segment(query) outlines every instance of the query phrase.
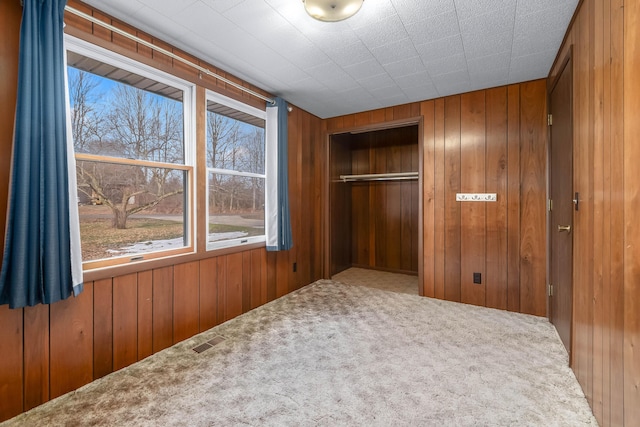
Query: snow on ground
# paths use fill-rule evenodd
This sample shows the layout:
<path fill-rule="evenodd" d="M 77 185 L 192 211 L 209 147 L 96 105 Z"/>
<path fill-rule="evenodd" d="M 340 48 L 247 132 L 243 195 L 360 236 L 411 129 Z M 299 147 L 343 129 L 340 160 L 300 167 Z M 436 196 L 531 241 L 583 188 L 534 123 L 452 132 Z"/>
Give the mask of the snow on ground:
<path fill-rule="evenodd" d="M 183 247 L 184 243 L 183 238 L 180 238 L 140 242 L 117 249 L 109 249 L 108 252 L 115 255 L 120 255 L 146 253 Z M 210 242 L 240 238 L 249 235 L 245 232 L 226 232 L 222 233 L 213 233 L 209 235 L 208 241 Z"/>

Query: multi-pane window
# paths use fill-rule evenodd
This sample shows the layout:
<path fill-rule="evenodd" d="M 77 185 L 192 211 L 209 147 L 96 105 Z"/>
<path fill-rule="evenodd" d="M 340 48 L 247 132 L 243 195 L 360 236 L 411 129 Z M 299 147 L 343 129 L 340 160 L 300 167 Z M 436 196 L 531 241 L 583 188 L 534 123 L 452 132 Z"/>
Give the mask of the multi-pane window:
<path fill-rule="evenodd" d="M 207 247 L 210 249 L 265 240 L 265 128 L 266 112 L 212 92 L 207 92 L 206 119 L 208 220 Z"/>
<path fill-rule="evenodd" d="M 72 39 L 67 39 L 67 53 L 70 107 L 76 162 L 81 237 L 83 261 L 90 266 L 106 265 L 184 252 L 192 250 L 191 191 L 193 178 L 191 128 L 192 86 L 178 79 L 114 54 Z"/>

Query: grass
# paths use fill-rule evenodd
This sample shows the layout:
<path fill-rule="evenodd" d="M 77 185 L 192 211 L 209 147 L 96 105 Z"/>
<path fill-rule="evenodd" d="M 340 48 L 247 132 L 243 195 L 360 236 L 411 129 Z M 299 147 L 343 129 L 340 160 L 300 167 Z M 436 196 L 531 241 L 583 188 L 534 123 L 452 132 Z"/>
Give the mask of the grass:
<path fill-rule="evenodd" d="M 108 218 L 99 218 L 89 219 L 83 218 L 80 225 L 82 244 L 83 261 L 97 260 L 112 257 L 118 255 L 107 251 L 111 249 L 118 249 L 135 243 L 154 240 L 172 239 L 182 237 L 184 233 L 182 223 L 176 221 L 146 218 L 128 218 L 127 223 L 127 228 L 122 230 L 112 228 L 112 220 Z M 244 226 L 238 226 L 222 224 L 210 224 L 209 233 L 240 232 L 246 232 L 248 236 L 264 235 L 264 229 Z"/>
<path fill-rule="evenodd" d="M 175 239 L 184 235 L 183 224 L 175 221 L 144 218 L 128 218 L 127 223 L 127 228 L 122 230 L 113 228 L 111 219 L 83 219 L 80 226 L 81 230 L 83 261 L 107 258 L 115 255 L 108 252 L 109 249 L 117 249 L 138 242 L 153 240 Z"/>

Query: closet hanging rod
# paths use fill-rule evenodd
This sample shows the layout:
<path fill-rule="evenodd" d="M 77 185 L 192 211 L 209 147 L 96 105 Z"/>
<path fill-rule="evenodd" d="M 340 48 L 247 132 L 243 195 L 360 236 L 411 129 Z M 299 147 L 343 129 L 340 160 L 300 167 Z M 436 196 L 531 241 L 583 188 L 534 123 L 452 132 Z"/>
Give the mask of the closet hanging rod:
<path fill-rule="evenodd" d="M 399 173 L 389 173 L 369 174 L 347 175 L 340 175 L 340 180 L 345 182 L 362 181 L 382 181 L 405 180 L 411 180 L 419 178 L 419 172 L 401 172 Z"/>
<path fill-rule="evenodd" d="M 242 91 L 272 104 L 275 104 L 275 100 L 243 86 L 203 67 L 162 48 L 112 25 L 102 21 L 94 17 L 69 6 L 65 6 L 65 11 L 75 15 L 127 38 L 174 59 L 197 70 L 202 73 L 206 74 L 219 80 Z"/>

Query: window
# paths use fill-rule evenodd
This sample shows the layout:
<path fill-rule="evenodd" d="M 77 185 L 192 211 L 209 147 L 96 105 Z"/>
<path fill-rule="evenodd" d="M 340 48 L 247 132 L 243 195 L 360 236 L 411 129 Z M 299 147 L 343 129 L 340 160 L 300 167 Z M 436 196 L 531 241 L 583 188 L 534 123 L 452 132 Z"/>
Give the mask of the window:
<path fill-rule="evenodd" d="M 75 150 L 82 250 L 85 269 L 193 251 L 192 209 L 194 172 L 192 104 L 193 85 L 129 59 L 68 36 L 66 40 L 69 86 L 70 110 Z"/>
<path fill-rule="evenodd" d="M 207 91 L 206 115 L 208 220 L 207 245 L 208 249 L 265 241 L 265 130 L 266 112 L 215 93 Z"/>

